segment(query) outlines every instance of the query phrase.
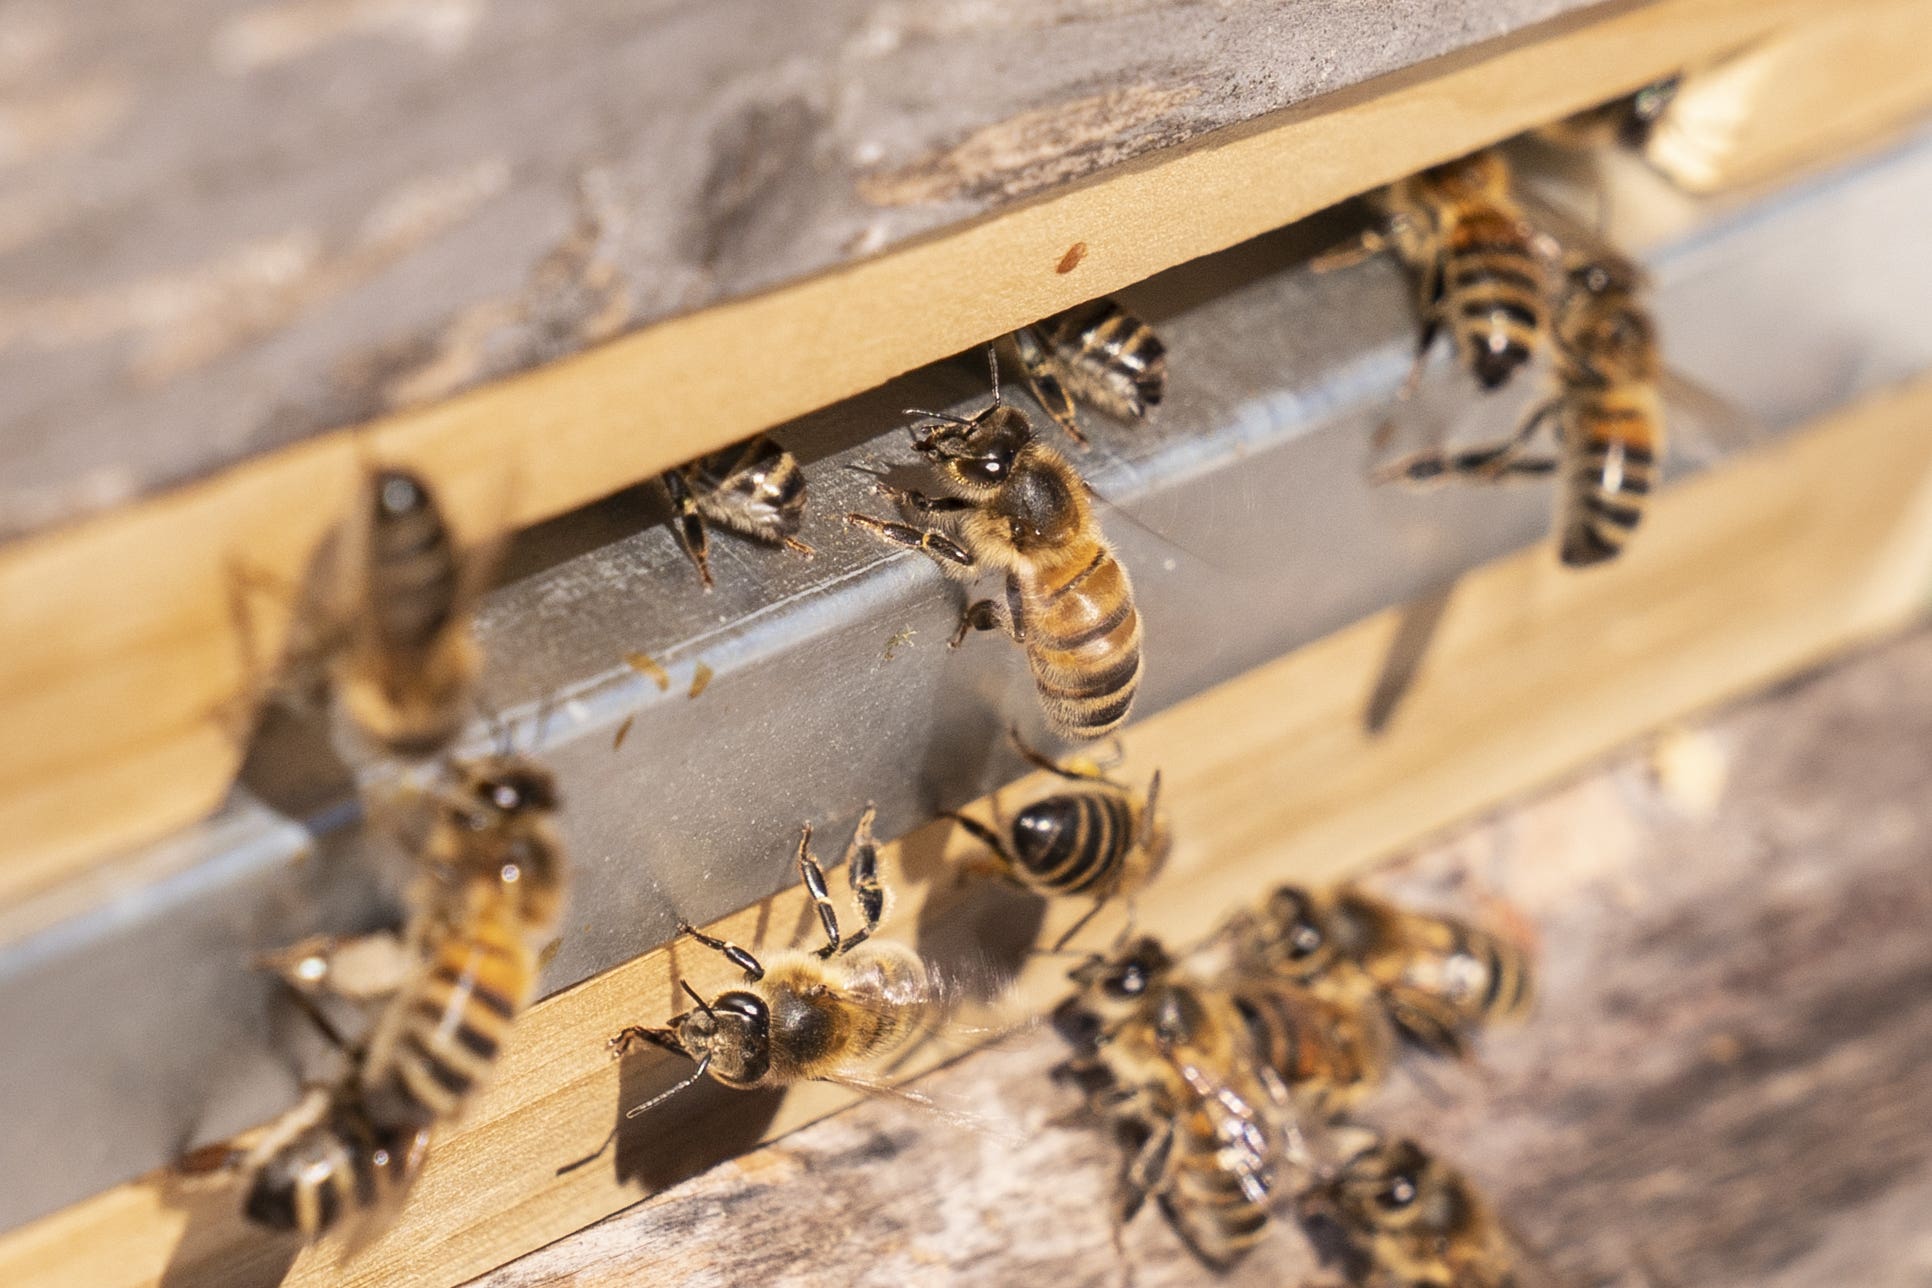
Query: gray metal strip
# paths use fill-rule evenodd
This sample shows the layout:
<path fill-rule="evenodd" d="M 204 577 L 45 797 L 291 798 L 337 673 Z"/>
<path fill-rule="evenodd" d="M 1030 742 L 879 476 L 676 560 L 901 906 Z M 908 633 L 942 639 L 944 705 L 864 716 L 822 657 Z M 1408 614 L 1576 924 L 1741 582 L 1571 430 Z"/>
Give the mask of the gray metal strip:
<path fill-rule="evenodd" d="M 1039 727 L 1019 651 L 993 636 L 948 651 L 960 593 L 919 555 L 894 555 L 839 520 L 848 509 L 881 510 L 858 466 L 906 462 L 901 408 L 981 406 L 985 378 L 979 355 L 965 355 L 778 430 L 811 475 L 810 561 L 718 537 L 716 593 L 703 595 L 646 490 L 528 533 L 513 554 L 514 577 L 481 613 L 491 702 L 504 711 L 556 696 L 544 755 L 561 777 L 577 880 L 565 940 L 545 979 L 559 989 L 666 941 L 678 916 L 705 922 L 791 883 L 790 846 L 801 819 L 819 823 L 834 854 L 867 799 L 879 802 L 881 836 L 892 836 L 996 786 L 1019 770 L 997 735 L 1009 718 Z M 1364 483 L 1367 443 L 1406 367 L 1414 331 L 1407 284 L 1388 262 L 1315 277 L 1301 263 L 1348 228 L 1325 218 L 1165 274 L 1125 297 L 1163 331 L 1172 359 L 1170 398 L 1151 428 L 1098 425 L 1087 465 L 1136 586 L 1147 629 L 1148 680 L 1138 710 L 1144 716 L 1384 607 L 1413 599 L 1545 533 L 1551 504 L 1545 489 L 1402 491 Z M 0 1228 L 13 1226 L 166 1162 L 185 1146 L 257 1123 L 288 1104 L 314 1044 L 275 1005 L 250 956 L 318 929 L 361 929 L 393 916 L 401 862 L 361 840 L 339 782 L 294 759 L 255 779 L 265 794 L 301 806 L 299 827 L 242 791 L 218 818 L 0 917 L 0 1028 L 11 1040 L 0 1074 L 0 1156 L 16 1162 L 0 1181 Z M 1686 206 L 1689 231 L 1653 255 L 1660 317 L 1673 363 L 1769 429 L 1789 428 L 1932 364 L 1932 248 L 1918 233 L 1932 204 L 1932 137 L 1742 208 Z M 1455 380 L 1436 380 L 1414 412 L 1417 426 L 1453 415 Z M 666 691 L 621 660 L 648 653 L 670 673 Z M 1472 409 L 1483 425 L 1506 427 L 1512 410 L 1501 400 Z M 698 665 L 713 673 L 701 696 L 688 695 Z"/>

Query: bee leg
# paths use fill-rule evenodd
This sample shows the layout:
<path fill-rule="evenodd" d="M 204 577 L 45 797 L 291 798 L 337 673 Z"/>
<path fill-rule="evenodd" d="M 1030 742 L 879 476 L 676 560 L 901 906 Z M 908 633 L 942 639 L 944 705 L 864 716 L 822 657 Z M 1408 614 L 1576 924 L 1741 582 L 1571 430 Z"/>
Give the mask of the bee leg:
<path fill-rule="evenodd" d="M 1005 603 L 988 599 L 974 602 L 963 612 L 959 627 L 948 646 L 957 649 L 970 631 L 1004 630 L 1014 642 L 1023 644 L 1026 638 L 1023 603 L 1017 580 L 1008 577 Z"/>
<path fill-rule="evenodd" d="M 359 1003 L 378 1002 L 396 994 L 406 982 L 415 958 L 402 936 L 390 930 L 350 937 L 312 936 L 277 952 L 257 957 L 255 967 L 272 971 L 298 995 L 322 992 Z"/>
<path fill-rule="evenodd" d="M 1023 740 L 1016 724 L 1008 728 L 1009 740 L 1022 758 L 1039 769 L 1071 781 L 1083 783 L 1097 783 L 1120 790 L 1120 786 L 1093 762 L 1081 757 L 1058 763 L 1033 748 Z"/>
<path fill-rule="evenodd" d="M 613 1058 L 620 1059 L 627 1055 L 640 1043 L 651 1045 L 682 1055 L 688 1054 L 672 1030 L 637 1026 L 628 1026 L 607 1041 L 607 1048 Z"/>
<path fill-rule="evenodd" d="M 853 513 L 846 516 L 847 523 L 873 532 L 887 542 L 904 547 L 921 550 L 939 560 L 965 568 L 976 567 L 974 557 L 949 535 L 934 529 L 921 529 L 908 524 L 883 520 L 870 516 Z"/>
<path fill-rule="evenodd" d="M 680 923 L 680 933 L 687 935 L 724 956 L 745 973 L 747 980 L 755 982 L 764 976 L 764 968 L 750 952 L 728 941 L 709 935 L 686 923 Z"/>
<path fill-rule="evenodd" d="M 673 528 L 682 547 L 699 572 L 704 588 L 708 591 L 714 587 L 714 580 L 708 565 L 708 539 L 706 525 L 686 479 L 680 470 L 671 470 L 661 476 L 663 485 L 669 495 L 675 510 Z"/>
<path fill-rule="evenodd" d="M 1076 405 L 1060 380 L 1054 360 L 1034 328 L 1026 326 L 1011 334 L 1025 379 L 1035 399 L 1052 420 L 1082 448 L 1089 447 L 1089 441 L 1079 428 Z"/>
<path fill-rule="evenodd" d="M 1166 1189 L 1175 1133 L 1175 1124 L 1169 1119 L 1149 1136 L 1123 1174 L 1116 1202 L 1115 1216 L 1119 1225 L 1124 1226 L 1134 1218 L 1149 1195 L 1162 1192 Z"/>
<path fill-rule="evenodd" d="M 803 883 L 815 907 L 827 940 L 826 944 L 815 952 L 820 959 L 827 959 L 839 953 L 841 946 L 841 936 L 835 907 L 830 897 L 822 867 L 810 850 L 811 827 L 808 822 L 802 830 L 797 853 L 797 863 Z"/>
<path fill-rule="evenodd" d="M 1161 773 L 1157 768 L 1151 779 L 1145 795 L 1140 805 L 1140 815 L 1134 843 L 1143 848 L 1151 844 L 1157 831 L 1157 808 L 1161 785 Z"/>
<path fill-rule="evenodd" d="M 1507 439 L 1482 447 L 1457 452 L 1427 451 L 1397 460 L 1377 471 L 1372 478 L 1378 483 L 1398 480 L 1410 483 L 1434 482 L 1453 476 L 1467 476 L 1482 482 L 1496 482 L 1509 475 L 1543 475 L 1555 470 L 1557 463 L 1550 458 L 1525 458 L 1520 454 L 1537 432 L 1559 409 L 1561 400 L 1551 399 L 1533 409 Z"/>
<path fill-rule="evenodd" d="M 1389 244 L 1389 238 L 1379 230 L 1371 228 L 1315 256 L 1309 263 L 1310 270 L 1318 274 L 1338 271 L 1355 266 L 1382 252 Z"/>
<path fill-rule="evenodd" d="M 1007 873 L 1018 871 L 1020 867 L 1019 859 L 1011 851 L 1004 837 L 998 832 L 977 820 L 958 812 L 945 812 L 940 817 L 951 819 L 970 835 L 987 847 L 1001 860 Z"/>
<path fill-rule="evenodd" d="M 844 856 L 849 882 L 856 905 L 864 921 L 863 928 L 844 942 L 842 951 L 849 952 L 872 934 L 885 914 L 887 895 L 878 873 L 878 850 L 872 832 L 877 806 L 868 802 Z"/>
<path fill-rule="evenodd" d="M 1055 942 L 1051 951 L 1057 953 L 1063 951 L 1068 943 L 1098 915 L 1111 899 L 1108 895 L 1094 899 L 1091 905 Z"/>

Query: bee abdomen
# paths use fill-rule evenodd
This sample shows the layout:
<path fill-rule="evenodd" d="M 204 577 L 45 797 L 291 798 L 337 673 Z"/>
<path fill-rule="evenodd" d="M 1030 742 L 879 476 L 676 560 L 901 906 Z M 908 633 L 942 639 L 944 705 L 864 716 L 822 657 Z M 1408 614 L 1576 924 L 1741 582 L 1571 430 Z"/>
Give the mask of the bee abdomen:
<path fill-rule="evenodd" d="M 441 511 L 425 484 L 406 471 L 382 471 L 375 479 L 368 554 L 369 608 L 378 635 L 388 644 L 403 649 L 426 649 L 454 618 L 460 582 L 459 556 Z"/>
<path fill-rule="evenodd" d="M 1487 211 L 1461 219 L 1450 232 L 1444 254 L 1442 303 L 1459 352 L 1485 389 L 1498 388 L 1532 357 L 1545 326 L 1548 287 L 1544 265 L 1516 220 L 1500 211 Z"/>
<path fill-rule="evenodd" d="M 1580 442 L 1569 465 L 1568 507 L 1561 539 L 1561 559 L 1568 566 L 1587 566 L 1606 561 L 1619 553 L 1641 521 L 1657 475 L 1655 418 L 1644 408 L 1597 397 L 1578 408 L 1574 418 Z"/>
<path fill-rule="evenodd" d="M 1024 870 L 1017 875 L 1035 890 L 1057 894 L 1084 893 L 1117 876 L 1132 842 L 1134 827 L 1131 809 L 1126 801 L 1109 793 L 1087 792 L 1050 797 L 1023 809 L 1014 826 L 1015 850 Z"/>
<path fill-rule="evenodd" d="M 1181 1124 L 1175 1173 L 1163 1203 L 1184 1235 L 1204 1255 L 1215 1262 L 1229 1264 L 1249 1252 L 1268 1233 L 1270 1197 L 1250 1190 L 1265 1181 L 1265 1177 L 1244 1177 L 1224 1161 L 1226 1143 L 1198 1111 Z"/>
<path fill-rule="evenodd" d="M 1166 374 L 1164 345 L 1149 325 L 1110 299 L 1103 299 L 1065 315 L 1054 330 L 1054 345 L 1077 374 L 1082 394 L 1112 415 L 1133 419 L 1141 418 L 1164 397 Z"/>
<path fill-rule="evenodd" d="M 273 1158 L 266 1161 L 254 1177 L 244 1201 L 244 1211 L 249 1219 L 269 1229 L 296 1232 L 311 1240 L 331 1228 L 356 1201 L 354 1170 L 349 1150 L 342 1138 L 325 1123 L 304 1133 Z"/>
<path fill-rule="evenodd" d="M 453 937 L 440 946 L 416 993 L 394 1004 L 405 1007 L 390 1073 L 396 1091 L 428 1118 L 452 1117 L 489 1073 L 512 1023 L 526 1003 L 534 982 L 534 962 L 516 932 L 488 922 L 471 934 Z"/>
<path fill-rule="evenodd" d="M 1105 736 L 1125 721 L 1139 686 L 1142 668 L 1140 623 L 1125 570 L 1104 546 L 1098 546 L 1091 563 L 1067 582 L 1030 598 L 1036 606 L 1028 623 L 1027 647 L 1037 687 L 1051 725 L 1063 736 L 1092 739 Z"/>

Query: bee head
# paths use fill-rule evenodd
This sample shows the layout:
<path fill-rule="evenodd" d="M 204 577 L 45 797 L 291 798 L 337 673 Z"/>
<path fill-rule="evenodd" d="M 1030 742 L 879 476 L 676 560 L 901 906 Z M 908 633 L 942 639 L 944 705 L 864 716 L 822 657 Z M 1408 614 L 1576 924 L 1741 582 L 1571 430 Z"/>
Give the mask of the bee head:
<path fill-rule="evenodd" d="M 1268 929 L 1267 953 L 1276 963 L 1292 970 L 1311 973 L 1327 964 L 1336 950 L 1327 920 L 1320 912 L 1308 891 L 1296 885 L 1281 885 L 1270 892 L 1265 901 L 1263 919 Z"/>
<path fill-rule="evenodd" d="M 679 1044 L 692 1059 L 708 1063 L 709 1072 L 720 1081 L 737 1086 L 753 1086 L 766 1076 L 770 1065 L 770 1010 L 763 997 L 747 990 L 729 990 L 707 1004 L 672 1019 L 670 1026 Z"/>
<path fill-rule="evenodd" d="M 565 879 L 561 851 L 549 822 L 560 805 L 555 780 L 547 770 L 524 758 L 508 752 L 458 764 L 460 785 L 443 810 L 449 877 L 461 883 L 481 881 L 519 902 L 523 919 L 532 927 L 547 926 L 556 919 Z"/>
<path fill-rule="evenodd" d="M 474 804 L 476 819 L 486 820 L 491 816 L 507 818 L 539 813 L 555 813 L 559 804 L 554 775 L 533 762 L 514 755 L 493 755 L 472 763 L 465 768 L 464 792 Z M 472 826 L 486 826 L 488 821 L 479 821 Z"/>
<path fill-rule="evenodd" d="M 1379 1141 L 1346 1165 L 1336 1183 L 1340 1208 L 1355 1221 L 1376 1229 L 1422 1231 L 1438 1237 L 1454 1233 L 1472 1220 L 1471 1200 L 1465 1185 L 1412 1140 Z"/>
<path fill-rule="evenodd" d="M 1160 942 L 1148 935 L 1132 941 L 1111 956 L 1093 956 L 1070 972 L 1070 978 L 1083 989 L 1073 1000 L 1091 1014 L 1091 1023 L 1101 1028 L 1109 1028 L 1138 1011 L 1147 995 L 1165 979 L 1173 962 Z"/>
<path fill-rule="evenodd" d="M 1593 371 L 1612 380 L 1647 380 L 1655 377 L 1656 332 L 1641 297 L 1645 284 L 1641 270 L 1627 260 L 1608 255 L 1579 260 L 1569 268 L 1555 326 L 1562 349 L 1586 357 Z"/>
<path fill-rule="evenodd" d="M 944 473 L 967 499 L 987 499 L 1007 483 L 1022 452 L 1035 438 L 1029 418 L 1017 408 L 997 402 L 969 420 L 929 424 L 923 436 L 915 426 L 912 446 Z"/>

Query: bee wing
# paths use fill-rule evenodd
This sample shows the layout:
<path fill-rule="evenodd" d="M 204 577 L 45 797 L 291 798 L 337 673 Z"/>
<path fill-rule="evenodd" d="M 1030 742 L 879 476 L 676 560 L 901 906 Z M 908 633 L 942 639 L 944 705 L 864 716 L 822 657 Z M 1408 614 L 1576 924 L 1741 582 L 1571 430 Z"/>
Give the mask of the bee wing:
<path fill-rule="evenodd" d="M 934 1115 L 957 1129 L 994 1137 L 1009 1145 L 1025 1144 L 1025 1138 L 1017 1132 L 1001 1126 L 982 1113 L 945 1103 L 929 1094 L 887 1082 L 873 1075 L 854 1069 L 843 1069 L 820 1079 L 859 1092 L 868 1096 L 894 1101 Z"/>

